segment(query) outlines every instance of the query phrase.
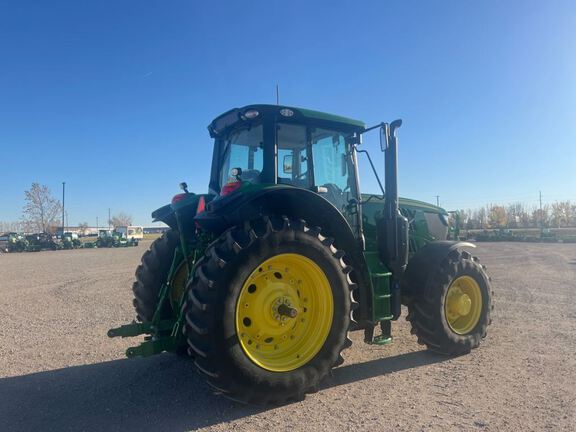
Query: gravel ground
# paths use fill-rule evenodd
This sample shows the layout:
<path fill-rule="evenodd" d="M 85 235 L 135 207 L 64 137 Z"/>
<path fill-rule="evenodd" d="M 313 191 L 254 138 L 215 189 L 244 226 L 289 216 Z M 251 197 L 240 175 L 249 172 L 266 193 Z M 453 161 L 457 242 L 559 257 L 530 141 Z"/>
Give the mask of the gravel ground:
<path fill-rule="evenodd" d="M 123 351 L 138 340 L 107 339 L 106 330 L 133 319 L 131 284 L 135 267 L 149 242 L 136 248 L 47 252 L 0 255 L 0 431 L 145 431 L 228 430 L 313 431 L 343 430 L 366 431 L 394 430 L 399 431 L 575 431 L 576 423 L 576 245 L 502 243 L 480 244 L 476 251 L 492 277 L 495 294 L 494 321 L 482 346 L 468 355 L 452 358 L 431 354 L 417 344 L 404 319 L 394 325 L 395 343 L 382 347 L 364 345 L 360 332 L 352 335 L 354 346 L 345 352 L 346 361 L 316 394 L 309 395 L 305 401 L 267 409 L 241 405 L 211 394 L 186 360 L 167 354 L 144 359 L 124 359 Z"/>

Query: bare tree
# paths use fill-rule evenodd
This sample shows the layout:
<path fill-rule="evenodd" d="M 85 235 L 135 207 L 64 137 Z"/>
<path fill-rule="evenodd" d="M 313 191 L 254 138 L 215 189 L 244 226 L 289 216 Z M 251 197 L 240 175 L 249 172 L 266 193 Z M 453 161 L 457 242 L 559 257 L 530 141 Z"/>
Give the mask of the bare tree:
<path fill-rule="evenodd" d="M 23 223 L 21 222 L 10 222 L 0 221 L 0 233 L 7 232 L 22 232 L 23 230 Z"/>
<path fill-rule="evenodd" d="M 533 223 L 534 227 L 548 227 L 550 223 L 550 208 L 548 204 L 546 204 L 542 207 L 542 211 L 538 208 L 534 208 L 532 215 Z"/>
<path fill-rule="evenodd" d="M 28 231 L 45 232 L 52 232 L 58 225 L 58 217 L 62 209 L 61 203 L 52 196 L 47 186 L 33 183 L 30 189 L 25 192 L 25 199 L 26 203 L 23 210 L 23 220 Z"/>
<path fill-rule="evenodd" d="M 571 205 L 570 201 L 561 201 L 552 204 L 552 219 L 554 223 L 557 227 L 563 227 L 568 226 L 573 218 L 573 212 L 574 206 Z"/>
<path fill-rule="evenodd" d="M 115 228 L 121 226 L 128 226 L 132 225 L 133 220 L 132 216 L 122 212 L 119 213 L 111 217 L 110 221 L 109 219 L 109 224 L 113 226 Z"/>
<path fill-rule="evenodd" d="M 87 230 L 88 226 L 88 223 L 86 222 L 82 222 L 84 223 L 79 223 L 78 226 L 79 234 L 82 236 L 86 235 Z"/>

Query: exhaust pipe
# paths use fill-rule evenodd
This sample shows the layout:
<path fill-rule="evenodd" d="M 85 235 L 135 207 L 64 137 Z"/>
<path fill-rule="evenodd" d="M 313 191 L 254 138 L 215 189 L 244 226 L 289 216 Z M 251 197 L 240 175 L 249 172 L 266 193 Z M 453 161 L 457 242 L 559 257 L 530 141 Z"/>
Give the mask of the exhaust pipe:
<path fill-rule="evenodd" d="M 398 280 L 402 277 L 408 261 L 408 220 L 399 212 L 398 181 L 398 169 L 397 165 L 398 155 L 398 149 L 397 130 L 402 124 L 402 120 L 396 120 L 389 124 L 384 124 L 381 129 L 385 155 L 385 190 L 384 215 L 384 238 L 386 239 L 385 246 L 381 252 L 383 261 L 392 272 L 394 279 Z"/>

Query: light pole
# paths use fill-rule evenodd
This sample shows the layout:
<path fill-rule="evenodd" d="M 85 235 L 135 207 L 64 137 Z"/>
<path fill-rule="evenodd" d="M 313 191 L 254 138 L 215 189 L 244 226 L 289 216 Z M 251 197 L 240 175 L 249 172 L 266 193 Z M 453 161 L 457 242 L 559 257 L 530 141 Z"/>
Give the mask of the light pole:
<path fill-rule="evenodd" d="M 65 182 L 62 182 L 62 231 L 61 236 L 65 235 L 64 234 L 65 224 Z"/>

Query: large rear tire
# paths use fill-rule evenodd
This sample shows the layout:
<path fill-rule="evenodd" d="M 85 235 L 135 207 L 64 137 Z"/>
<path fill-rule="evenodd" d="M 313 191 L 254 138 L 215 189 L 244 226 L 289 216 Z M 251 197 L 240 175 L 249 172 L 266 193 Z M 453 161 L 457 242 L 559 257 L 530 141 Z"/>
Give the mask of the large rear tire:
<path fill-rule="evenodd" d="M 429 279 L 425 291 L 429 295 L 416 297 L 409 305 L 409 312 L 407 319 L 412 324 L 412 333 L 416 335 L 419 343 L 426 345 L 431 350 L 442 354 L 453 355 L 464 354 L 477 347 L 486 335 L 488 326 L 491 322 L 492 294 L 489 278 L 476 257 L 472 257 L 468 252 L 455 250 L 442 263 Z"/>
<path fill-rule="evenodd" d="M 160 288 L 167 280 L 179 239 L 178 232 L 169 230 L 153 242 L 148 250 L 143 255 L 141 259 L 141 263 L 137 268 L 135 274 L 136 280 L 133 284 L 133 288 L 134 298 L 133 302 L 137 315 L 138 320 L 142 322 L 147 322 L 151 321 L 158 306 Z M 171 316 L 172 312 L 171 305 L 167 302 L 162 311 L 162 318 L 167 318 Z"/>
<path fill-rule="evenodd" d="M 274 216 L 229 229 L 207 248 L 205 259 L 197 265 L 195 275 L 188 283 L 185 310 L 187 340 L 198 371 L 215 390 L 232 399 L 247 403 L 263 404 L 302 399 L 306 393 L 314 391 L 333 366 L 341 362 L 340 352 L 350 344 L 347 334 L 350 321 L 350 292 L 353 287 L 348 275 L 351 269 L 342 260 L 343 253 L 332 246 L 332 239 L 323 237 L 317 229 L 311 229 L 303 222 Z"/>

